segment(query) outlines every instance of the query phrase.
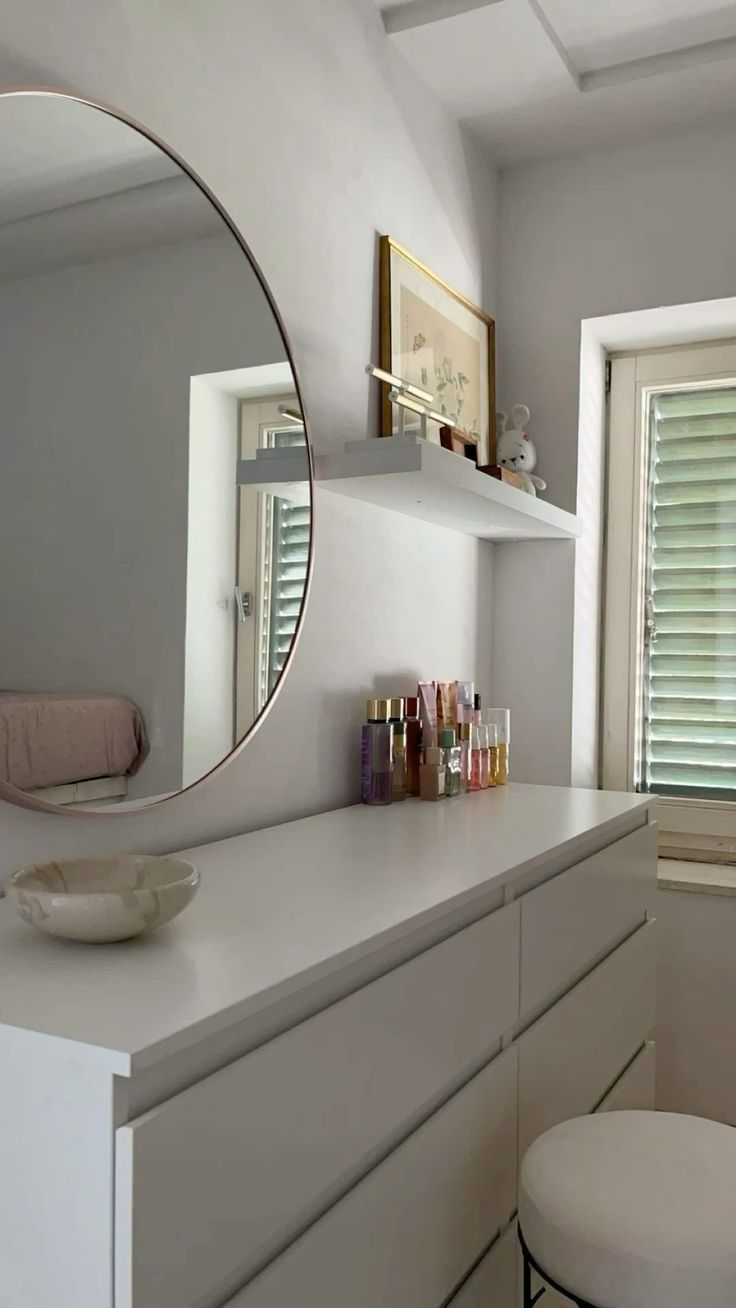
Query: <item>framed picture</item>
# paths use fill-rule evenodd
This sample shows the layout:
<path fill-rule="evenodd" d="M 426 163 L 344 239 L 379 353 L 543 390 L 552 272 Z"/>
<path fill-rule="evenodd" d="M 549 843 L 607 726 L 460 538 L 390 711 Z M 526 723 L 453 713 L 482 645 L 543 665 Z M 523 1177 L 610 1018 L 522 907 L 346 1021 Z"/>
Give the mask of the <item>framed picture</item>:
<path fill-rule="evenodd" d="M 477 463 L 482 465 L 494 462 L 495 400 L 495 345 L 493 320 L 386 234 L 380 243 L 380 283 L 381 367 L 432 394 L 434 408 L 447 416 L 448 425 L 468 434 L 477 444 Z M 394 409 L 389 400 L 389 385 L 384 385 L 380 435 L 390 436 L 395 428 Z M 439 427 L 429 424 L 430 438 L 440 444 Z"/>

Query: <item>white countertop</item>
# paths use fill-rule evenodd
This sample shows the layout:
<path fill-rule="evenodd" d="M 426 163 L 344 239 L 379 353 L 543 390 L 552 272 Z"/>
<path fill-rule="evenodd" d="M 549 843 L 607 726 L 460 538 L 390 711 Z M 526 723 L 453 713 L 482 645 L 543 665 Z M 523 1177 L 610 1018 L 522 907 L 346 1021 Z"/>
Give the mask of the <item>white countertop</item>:
<path fill-rule="evenodd" d="M 388 808 L 350 807 L 186 851 L 202 872 L 201 892 L 181 917 L 148 937 L 112 946 L 79 945 L 46 937 L 17 918 L 8 900 L 0 900 L 0 1042 L 43 1037 L 43 1047 L 127 1076 L 232 1023 L 262 1012 L 272 1004 L 478 899 L 534 867 L 574 852 L 595 831 L 603 844 L 634 827 L 651 800 L 644 796 L 517 784 L 434 804 L 411 801 Z"/>

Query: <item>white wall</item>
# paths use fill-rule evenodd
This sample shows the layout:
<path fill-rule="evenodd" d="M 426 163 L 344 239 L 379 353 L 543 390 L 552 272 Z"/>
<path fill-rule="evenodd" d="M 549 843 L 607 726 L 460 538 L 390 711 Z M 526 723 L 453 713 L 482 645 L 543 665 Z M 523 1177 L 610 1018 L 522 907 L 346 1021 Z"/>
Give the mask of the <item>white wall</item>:
<path fill-rule="evenodd" d="M 585 509 L 588 536 L 576 566 L 570 551 L 530 555 L 524 569 L 517 555 L 498 558 L 496 628 L 506 618 L 517 646 L 533 645 L 544 661 L 545 674 L 539 683 L 529 678 L 524 661 L 499 668 L 495 694 L 515 710 L 515 775 L 528 780 L 594 782 L 596 773 L 597 640 L 587 616 L 596 612 L 600 597 L 600 482 L 603 469 L 596 444 L 596 401 L 590 393 L 581 414 L 581 444 L 578 450 L 580 326 L 583 319 L 631 310 L 733 295 L 736 285 L 731 216 L 736 208 L 736 124 L 724 123 L 599 153 L 539 163 L 507 171 L 500 178 L 498 320 L 500 395 L 504 409 L 518 400 L 530 404 L 531 429 L 539 448 L 539 471 L 551 485 L 547 497 L 569 509 Z M 543 603 L 528 612 L 510 612 L 503 599 L 512 586 L 505 571 L 512 569 L 514 590 L 524 595 L 533 569 L 545 566 L 547 586 Z M 572 659 L 559 639 L 548 657 L 549 633 L 559 626 L 576 634 Z"/>
<path fill-rule="evenodd" d="M 3 398 L 3 458 L 0 490 L 0 611 L 4 615 L 0 654 L 0 687 L 27 690 L 107 691 L 129 696 L 141 707 L 151 742 L 151 754 L 129 788 L 132 797 L 176 789 L 181 784 L 187 549 L 190 376 L 199 373 L 282 360 L 285 351 L 268 303 L 230 234 L 148 250 L 0 285 L 0 392 Z M 234 560 L 234 530 L 227 562 Z"/>
<path fill-rule="evenodd" d="M 387 41 L 374 0 L 212 0 L 206 7 L 191 0 L 77 0 L 62 11 L 50 0 L 24 6 L 17 0 L 3 16 L 6 82 L 28 79 L 76 87 L 120 106 L 169 141 L 209 183 L 239 224 L 268 277 L 291 336 L 313 435 L 324 448 L 377 429 L 377 397 L 362 369 L 377 353 L 377 232 L 389 231 L 493 314 L 494 184 L 486 164 Z M 0 810 L 0 871 L 37 856 L 118 848 L 167 849 L 353 801 L 359 794 L 357 736 L 364 694 L 376 680 L 406 689 L 421 675 L 474 676 L 486 695 L 490 692 L 491 549 L 465 537 L 376 511 L 323 490 L 316 499 L 316 567 L 306 622 L 291 674 L 261 729 L 231 765 L 191 794 L 134 817 L 43 817 L 8 806 Z"/>

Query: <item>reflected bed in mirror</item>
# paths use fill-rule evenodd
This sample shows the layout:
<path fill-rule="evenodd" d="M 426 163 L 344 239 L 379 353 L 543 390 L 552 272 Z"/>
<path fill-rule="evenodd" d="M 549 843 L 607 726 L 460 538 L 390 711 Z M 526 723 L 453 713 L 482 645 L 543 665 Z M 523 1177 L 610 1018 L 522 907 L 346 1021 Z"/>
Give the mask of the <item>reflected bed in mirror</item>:
<path fill-rule="evenodd" d="M 105 108 L 55 92 L 6 92 L 0 96 L 0 390 L 2 405 L 0 500 L 0 797 L 65 811 L 121 813 L 188 788 L 221 764 L 250 732 L 285 672 L 301 621 L 311 559 L 311 471 L 302 409 L 287 340 L 261 274 L 223 211 L 188 170 L 143 131 Z"/>

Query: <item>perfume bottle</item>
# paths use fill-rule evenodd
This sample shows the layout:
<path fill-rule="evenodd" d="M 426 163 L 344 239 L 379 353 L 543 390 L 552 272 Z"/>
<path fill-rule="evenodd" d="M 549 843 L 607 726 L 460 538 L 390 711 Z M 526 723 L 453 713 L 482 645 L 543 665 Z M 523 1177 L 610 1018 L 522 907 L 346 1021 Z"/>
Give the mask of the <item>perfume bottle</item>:
<path fill-rule="evenodd" d="M 489 786 L 490 754 L 489 745 L 489 730 L 487 724 L 481 724 L 477 729 L 479 734 L 480 754 L 480 788 L 486 790 Z"/>
<path fill-rule="evenodd" d="M 461 793 L 461 747 L 456 744 L 455 731 L 449 728 L 442 728 L 439 733 L 439 745 L 443 752 L 445 771 L 445 792 L 448 797 L 452 797 Z"/>
<path fill-rule="evenodd" d="M 406 743 L 406 790 L 408 795 L 418 796 L 420 791 L 420 769 L 422 762 L 422 734 L 421 723 L 419 719 L 419 699 L 415 696 L 408 696 L 405 703 Z"/>
<path fill-rule="evenodd" d="M 495 723 L 487 723 L 486 728 L 488 739 L 489 762 L 488 773 L 488 785 L 494 788 L 497 784 L 498 752 L 497 751 L 497 728 Z"/>
<path fill-rule="evenodd" d="M 481 697 L 479 693 L 474 693 L 474 705 L 472 719 L 473 725 L 480 728 L 481 722 Z"/>
<path fill-rule="evenodd" d="M 420 769 L 420 796 L 422 800 L 434 801 L 445 797 L 446 772 L 444 764 L 444 752 L 439 746 L 430 746 L 425 752 L 425 760 Z"/>
<path fill-rule="evenodd" d="M 472 722 L 466 717 L 458 726 L 461 757 L 461 790 L 466 793 L 470 787 L 471 755 L 471 740 Z M 468 708 L 468 712 L 472 714 L 472 708 Z"/>
<path fill-rule="evenodd" d="M 510 735 L 510 710 L 503 708 L 491 708 L 489 712 L 489 720 L 495 724 L 497 731 L 497 759 L 496 776 L 497 784 L 502 785 L 507 783 L 509 771 Z"/>
<path fill-rule="evenodd" d="M 366 713 L 367 721 L 362 730 L 362 802 L 371 805 L 386 805 L 392 803 L 392 746 L 393 734 L 392 725 L 389 721 L 389 702 L 385 699 L 368 699 Z"/>
<path fill-rule="evenodd" d="M 470 750 L 470 771 L 468 787 L 469 791 L 479 791 L 482 787 L 483 752 L 481 747 L 480 728 L 474 725 L 471 729 Z"/>
<path fill-rule="evenodd" d="M 392 771 L 392 795 L 393 801 L 400 801 L 405 799 L 407 794 L 406 785 L 407 727 L 404 716 L 405 706 L 403 697 L 392 697 L 389 701 L 389 718 L 392 729 L 393 762 Z"/>

